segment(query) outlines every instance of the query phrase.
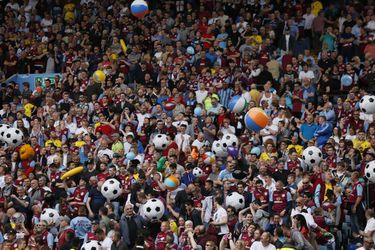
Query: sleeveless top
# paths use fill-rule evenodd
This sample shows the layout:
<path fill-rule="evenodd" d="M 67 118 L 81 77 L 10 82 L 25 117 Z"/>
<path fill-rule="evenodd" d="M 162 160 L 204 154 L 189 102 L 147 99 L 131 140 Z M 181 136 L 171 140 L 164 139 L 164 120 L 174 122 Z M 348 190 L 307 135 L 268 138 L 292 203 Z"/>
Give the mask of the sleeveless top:
<path fill-rule="evenodd" d="M 265 101 L 268 103 L 268 107 L 271 107 L 272 105 L 273 93 L 269 93 L 270 95 L 270 97 L 266 97 L 265 92 L 263 92 L 262 97 L 260 100 L 260 106 L 262 102 Z"/>

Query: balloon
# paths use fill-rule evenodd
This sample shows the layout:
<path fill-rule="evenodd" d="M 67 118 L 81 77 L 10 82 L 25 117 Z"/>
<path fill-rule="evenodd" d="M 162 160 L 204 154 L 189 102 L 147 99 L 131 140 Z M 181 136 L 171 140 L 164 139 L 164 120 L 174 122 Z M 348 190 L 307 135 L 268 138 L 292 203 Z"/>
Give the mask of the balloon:
<path fill-rule="evenodd" d="M 176 103 L 174 102 L 167 102 L 164 107 L 166 111 L 171 111 L 176 107 Z"/>
<path fill-rule="evenodd" d="M 261 153 L 261 151 L 259 147 L 253 147 L 251 150 L 250 154 L 256 154 L 258 157 Z"/>
<path fill-rule="evenodd" d="M 169 177 L 165 179 L 164 184 L 168 190 L 172 191 L 177 189 L 180 184 L 180 182 L 178 178 L 173 175 L 169 176 Z"/>
<path fill-rule="evenodd" d="M 157 163 L 157 171 L 161 171 L 165 169 L 165 165 L 166 159 L 164 156 L 160 158 Z"/>
<path fill-rule="evenodd" d="M 131 12 L 135 17 L 142 18 L 148 14 L 148 12 L 149 12 L 147 3 L 143 0 L 135 0 L 131 5 Z"/>
<path fill-rule="evenodd" d="M 124 54 L 126 54 L 127 51 L 127 47 L 123 39 L 120 39 L 120 44 L 122 48 Z"/>
<path fill-rule="evenodd" d="M 264 128 L 268 124 L 268 120 L 269 120 L 268 116 L 264 111 L 263 109 L 254 107 L 256 108 L 251 108 L 244 116 L 244 120 L 245 124 L 248 129 L 253 131 L 258 132 Z"/>
<path fill-rule="evenodd" d="M 105 73 L 101 70 L 96 70 L 98 71 L 95 71 L 93 75 L 93 79 L 96 83 L 100 83 L 104 82 L 104 81 L 106 77 Z"/>
<path fill-rule="evenodd" d="M 233 112 L 236 113 L 240 113 L 244 111 L 245 110 L 247 106 L 247 102 L 245 98 L 241 96 L 235 95 L 230 101 L 228 105 L 229 109 Z"/>
<path fill-rule="evenodd" d="M 134 159 L 135 158 L 135 154 L 132 152 L 130 152 L 126 154 L 126 159 L 130 161 Z"/>
<path fill-rule="evenodd" d="M 342 76 L 341 79 L 341 83 L 342 85 L 348 87 L 346 86 L 351 86 L 353 82 L 353 80 L 351 76 L 346 74 Z"/>
<path fill-rule="evenodd" d="M 227 149 L 229 155 L 235 158 L 238 157 L 239 152 L 237 148 L 232 146 L 228 146 Z"/>
<path fill-rule="evenodd" d="M 190 45 L 187 49 L 187 53 L 191 55 L 194 55 L 195 53 L 195 51 L 193 47 L 191 46 Z"/>
<path fill-rule="evenodd" d="M 202 108 L 198 107 L 197 106 L 194 110 L 194 114 L 196 117 L 200 117 L 202 114 Z"/>

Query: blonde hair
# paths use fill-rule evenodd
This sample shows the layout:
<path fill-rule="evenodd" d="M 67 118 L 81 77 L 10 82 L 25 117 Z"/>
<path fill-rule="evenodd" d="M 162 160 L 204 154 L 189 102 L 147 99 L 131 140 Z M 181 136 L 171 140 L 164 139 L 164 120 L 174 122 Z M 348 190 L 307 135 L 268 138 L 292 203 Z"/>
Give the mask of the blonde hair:
<path fill-rule="evenodd" d="M 342 195 L 342 187 L 340 186 L 334 186 L 334 193 L 337 194 Z"/>
<path fill-rule="evenodd" d="M 186 222 L 185 220 L 185 228 L 191 227 L 192 229 L 193 227 L 193 222 L 191 220 L 187 220 Z"/>

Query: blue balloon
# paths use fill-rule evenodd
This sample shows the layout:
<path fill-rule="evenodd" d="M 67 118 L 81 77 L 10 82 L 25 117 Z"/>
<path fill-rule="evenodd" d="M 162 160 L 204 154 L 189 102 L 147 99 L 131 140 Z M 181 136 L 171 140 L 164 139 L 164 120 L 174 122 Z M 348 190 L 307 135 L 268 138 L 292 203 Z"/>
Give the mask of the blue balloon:
<path fill-rule="evenodd" d="M 193 47 L 191 46 L 190 45 L 187 49 L 187 53 L 191 55 L 194 55 L 195 53 L 195 51 Z"/>
<path fill-rule="evenodd" d="M 341 77 L 341 81 L 342 85 L 348 87 L 346 86 L 351 86 L 353 82 L 353 80 L 351 76 L 346 74 Z"/>
<path fill-rule="evenodd" d="M 132 152 L 130 152 L 126 154 L 126 159 L 130 161 L 134 159 L 135 158 L 135 154 Z"/>
<path fill-rule="evenodd" d="M 202 108 L 198 107 L 197 106 L 194 110 L 194 114 L 196 117 L 200 117 L 202 114 Z"/>
<path fill-rule="evenodd" d="M 254 147 L 252 148 L 250 153 L 252 154 L 256 154 L 258 157 L 261 153 L 261 151 L 259 147 Z"/>

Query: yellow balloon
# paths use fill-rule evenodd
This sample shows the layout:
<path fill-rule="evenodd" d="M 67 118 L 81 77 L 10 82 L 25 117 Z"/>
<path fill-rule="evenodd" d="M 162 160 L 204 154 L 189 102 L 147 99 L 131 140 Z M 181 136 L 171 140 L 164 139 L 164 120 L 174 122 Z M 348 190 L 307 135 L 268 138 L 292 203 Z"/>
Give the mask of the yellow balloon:
<path fill-rule="evenodd" d="M 74 20 L 75 18 L 75 16 L 73 12 L 72 11 L 68 11 L 67 13 L 66 11 L 65 18 L 64 16 L 65 21 L 70 20 Z"/>
<path fill-rule="evenodd" d="M 123 39 L 120 39 L 120 44 L 124 53 L 128 52 L 127 51 L 127 47 Z"/>
<path fill-rule="evenodd" d="M 111 56 L 113 60 L 117 60 L 117 55 L 116 54 L 112 54 Z"/>
<path fill-rule="evenodd" d="M 170 228 L 172 232 L 177 233 L 178 226 L 177 225 L 175 221 L 170 221 Z"/>
<path fill-rule="evenodd" d="M 105 78 L 106 77 L 104 72 L 102 70 L 98 70 L 96 71 L 95 71 L 93 75 L 93 79 L 96 83 L 100 83 L 104 82 Z"/>

